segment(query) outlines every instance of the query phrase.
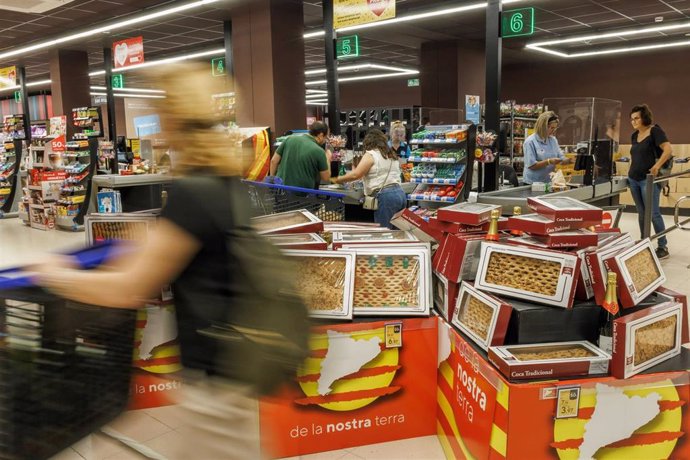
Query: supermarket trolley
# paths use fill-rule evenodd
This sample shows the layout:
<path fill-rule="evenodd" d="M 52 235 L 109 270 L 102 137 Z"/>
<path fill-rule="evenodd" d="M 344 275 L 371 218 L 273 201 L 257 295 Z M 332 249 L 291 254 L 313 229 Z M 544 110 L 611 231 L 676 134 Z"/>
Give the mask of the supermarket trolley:
<path fill-rule="evenodd" d="M 263 182 L 243 181 L 248 188 L 252 209 L 256 215 L 265 215 L 301 209 L 306 209 L 322 220 L 328 222 L 345 221 L 345 205 L 343 200 L 345 195 L 340 193 L 288 186 Z"/>
<path fill-rule="evenodd" d="M 31 280 L 18 269 L 0 271 L 0 417 L 0 459 L 43 459 L 53 456 L 113 419 L 125 409 L 128 401 L 135 326 L 136 310 L 101 308 L 65 300 L 32 285 Z M 90 268 L 98 265 L 113 254 L 114 244 L 89 249 L 73 254 L 84 268 Z"/>

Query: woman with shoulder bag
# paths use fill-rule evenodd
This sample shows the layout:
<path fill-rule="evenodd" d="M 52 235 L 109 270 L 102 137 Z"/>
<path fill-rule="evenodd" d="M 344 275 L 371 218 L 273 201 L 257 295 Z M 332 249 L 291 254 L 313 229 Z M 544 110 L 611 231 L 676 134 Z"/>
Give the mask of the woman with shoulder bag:
<path fill-rule="evenodd" d="M 672 146 L 663 130 L 657 125 L 653 124 L 653 114 L 646 104 L 633 106 L 630 113 L 632 126 L 634 130 L 631 139 L 631 163 L 628 175 L 629 186 L 638 214 L 639 225 L 641 233 L 643 232 L 645 210 L 650 206 L 652 210 L 652 222 L 655 232 L 659 233 L 665 231 L 665 225 L 660 210 L 659 202 L 661 189 L 661 184 L 654 184 L 653 198 L 652 203 L 646 203 L 646 174 L 657 176 L 666 162 L 672 158 Z M 667 246 L 667 238 L 663 236 L 658 239 L 658 247 L 655 253 L 659 259 L 665 259 L 669 257 Z"/>
<path fill-rule="evenodd" d="M 393 215 L 405 208 L 406 204 L 406 195 L 401 186 L 400 167 L 397 155 L 388 145 L 387 137 L 379 130 L 373 129 L 367 133 L 363 143 L 365 153 L 358 165 L 354 170 L 344 175 L 331 179 L 335 183 L 340 184 L 357 180 L 363 178 L 365 195 L 369 202 L 378 201 L 378 206 L 374 205 L 374 221 L 383 227 L 393 228 L 390 222 Z"/>

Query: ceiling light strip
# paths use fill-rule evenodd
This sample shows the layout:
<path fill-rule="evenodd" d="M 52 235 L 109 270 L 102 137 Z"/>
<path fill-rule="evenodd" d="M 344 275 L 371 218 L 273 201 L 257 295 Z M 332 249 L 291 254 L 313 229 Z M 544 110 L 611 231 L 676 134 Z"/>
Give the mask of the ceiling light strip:
<path fill-rule="evenodd" d="M 160 99 L 164 99 L 167 97 L 163 95 L 138 94 L 129 94 L 115 93 L 113 96 L 123 98 L 143 98 Z M 90 96 L 107 96 L 107 94 L 102 92 L 90 92 Z"/>
<path fill-rule="evenodd" d="M 384 73 L 364 76 L 353 77 L 339 78 L 339 82 L 346 82 L 366 80 L 380 78 L 385 78 L 418 75 L 419 71 L 414 71 Z M 328 82 L 325 80 L 314 80 L 305 82 L 305 86 L 313 86 L 326 84 Z"/>
<path fill-rule="evenodd" d="M 115 69 L 113 69 L 113 73 L 119 73 L 160 65 L 168 64 L 176 62 L 210 56 L 222 55 L 226 52 L 224 48 L 215 49 L 191 54 L 189 54 L 152 61 L 148 61 L 141 64 Z M 101 70 L 95 71 L 88 73 L 91 77 L 105 74 L 105 70 Z"/>
<path fill-rule="evenodd" d="M 161 90 L 152 89 L 136 88 L 113 88 L 114 91 L 121 92 L 147 93 L 160 94 L 165 94 L 165 91 Z M 99 91 L 105 91 L 108 89 L 104 86 L 91 86 L 89 89 Z"/>
<path fill-rule="evenodd" d="M 526 46 L 530 47 L 538 46 L 540 47 L 560 44 L 582 42 L 586 42 L 601 39 L 624 37 L 642 34 L 682 29 L 690 29 L 690 22 L 679 24 L 671 24 L 663 26 L 656 26 L 639 29 L 625 30 L 613 32 L 587 35 L 541 42 L 531 43 Z"/>
<path fill-rule="evenodd" d="M 401 23 L 431 18 L 441 16 L 456 14 L 486 8 L 488 3 L 486 2 L 472 4 L 443 9 L 397 17 L 392 19 L 364 24 L 345 27 L 336 30 L 339 32 L 347 32 Z M 326 35 L 322 29 L 304 34 L 302 38 L 307 39 L 320 37 Z M 515 3 L 523 0 L 503 0 L 503 5 Z"/>
<path fill-rule="evenodd" d="M 5 52 L 0 54 L 0 60 L 34 51 L 51 47 L 56 45 L 81 39 L 108 32 L 160 18 L 166 16 L 180 13 L 185 11 L 215 3 L 221 0 L 201 0 L 135 17 L 121 21 L 95 28 L 82 32 L 61 37 Z"/>

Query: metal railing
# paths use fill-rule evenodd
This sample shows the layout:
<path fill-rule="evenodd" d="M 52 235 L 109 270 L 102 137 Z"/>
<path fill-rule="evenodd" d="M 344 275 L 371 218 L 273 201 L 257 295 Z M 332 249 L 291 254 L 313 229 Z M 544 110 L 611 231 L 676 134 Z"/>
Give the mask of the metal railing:
<path fill-rule="evenodd" d="M 645 206 L 642 239 L 649 237 L 653 241 L 677 229 L 686 230 L 690 230 L 690 227 L 683 226 L 690 223 L 690 217 L 679 223 L 680 211 L 680 204 L 686 200 L 690 200 L 690 196 L 686 195 L 679 198 L 676 202 L 674 209 L 674 225 L 665 229 L 664 231 L 651 235 L 652 217 L 653 206 L 649 205 Z M 654 184 L 665 182 L 672 178 L 690 175 L 690 171 L 682 172 L 656 177 L 651 174 L 647 174 L 646 178 L 645 197 L 645 203 L 651 204 L 653 202 Z"/>

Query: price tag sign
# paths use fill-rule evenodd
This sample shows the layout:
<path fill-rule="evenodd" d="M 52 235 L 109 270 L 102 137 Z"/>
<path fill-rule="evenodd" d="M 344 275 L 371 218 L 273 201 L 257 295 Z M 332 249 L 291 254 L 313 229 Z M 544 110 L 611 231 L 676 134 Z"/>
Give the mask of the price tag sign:
<path fill-rule="evenodd" d="M 558 390 L 556 419 L 574 418 L 578 416 L 579 411 L 580 387 L 573 388 L 559 388 Z"/>
<path fill-rule="evenodd" d="M 505 38 L 532 35 L 534 32 L 534 8 L 523 8 L 503 12 L 501 18 L 501 37 Z"/>
<path fill-rule="evenodd" d="M 398 348 L 402 347 L 402 323 L 395 323 L 391 324 L 385 324 L 385 336 L 386 348 Z"/>
<path fill-rule="evenodd" d="M 66 140 L 64 135 L 61 135 L 51 141 L 51 148 L 53 152 L 64 152 L 66 149 Z"/>

